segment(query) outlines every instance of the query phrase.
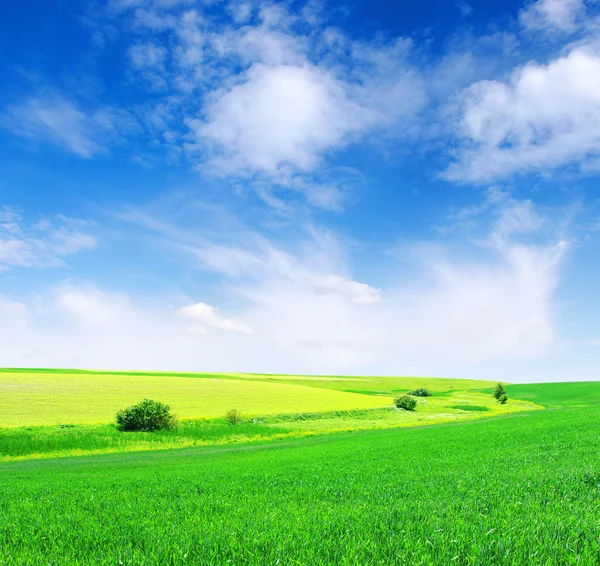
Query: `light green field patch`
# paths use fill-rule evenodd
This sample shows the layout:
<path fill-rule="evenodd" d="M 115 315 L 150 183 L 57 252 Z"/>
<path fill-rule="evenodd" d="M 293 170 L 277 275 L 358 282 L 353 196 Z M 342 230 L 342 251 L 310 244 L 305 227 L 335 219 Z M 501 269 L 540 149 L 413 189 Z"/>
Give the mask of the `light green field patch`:
<path fill-rule="evenodd" d="M 490 391 L 496 382 L 464 379 L 440 378 L 405 377 L 369 376 L 354 377 L 350 376 L 300 376 L 249 374 L 238 374 L 240 378 L 247 379 L 251 376 L 257 379 L 266 380 L 275 380 L 282 383 L 292 383 L 298 379 L 302 379 L 302 385 L 321 389 L 322 388 L 371 395 L 393 396 L 405 393 L 413 389 L 424 387 L 435 393 L 453 394 L 459 391 Z"/>
<path fill-rule="evenodd" d="M 231 408 L 238 408 L 246 415 L 376 408 L 391 404 L 391 397 L 377 397 L 297 385 L 250 380 L 174 377 L 166 375 L 117 375 L 94 373 L 77 374 L 52 372 L 47 373 L 1 372 L 0 377 L 0 426 L 25 426 L 63 424 L 90 424 L 113 421 L 116 411 L 146 398 L 151 398 L 169 404 L 179 418 L 219 417 Z"/>
<path fill-rule="evenodd" d="M 360 409 L 268 415 L 248 417 L 236 426 L 230 426 L 224 418 L 193 420 L 182 420 L 177 430 L 148 433 L 119 433 L 113 424 L 22 427 L 0 428 L 0 461 L 20 460 L 146 450 L 160 450 L 198 446 L 215 446 L 227 444 L 247 444 L 325 434 L 364 430 L 427 426 L 477 419 L 543 408 L 530 403 L 517 401 L 501 406 L 488 395 L 464 392 L 451 396 L 418 400 L 417 410 L 410 412 L 398 410 L 391 406 L 372 409 Z M 477 411 L 470 411 L 469 407 L 477 407 Z M 448 407 L 453 400 L 456 404 Z"/>
<path fill-rule="evenodd" d="M 408 411 L 392 409 L 382 409 L 371 411 L 365 411 L 360 415 L 313 419 L 300 419 L 285 422 L 286 426 L 294 430 L 318 433 L 386 428 L 395 428 L 421 426 L 485 418 L 519 412 L 544 409 L 539 405 L 526 401 L 511 400 L 503 406 L 489 395 L 475 392 L 458 392 L 450 396 L 419 398 L 415 411 Z M 473 411 L 468 408 L 473 406 L 487 409 Z M 278 426 L 282 422 L 275 417 L 272 422 Z"/>

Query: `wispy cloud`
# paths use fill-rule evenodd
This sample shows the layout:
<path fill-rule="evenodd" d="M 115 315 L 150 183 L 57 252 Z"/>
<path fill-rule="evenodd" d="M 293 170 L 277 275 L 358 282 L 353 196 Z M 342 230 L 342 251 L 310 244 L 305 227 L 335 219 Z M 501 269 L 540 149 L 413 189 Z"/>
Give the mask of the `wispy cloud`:
<path fill-rule="evenodd" d="M 196 324 L 190 328 L 195 335 L 198 331 L 205 332 L 209 329 L 213 329 L 251 334 L 251 329 L 242 322 L 233 318 L 228 318 L 221 315 L 216 308 L 204 303 L 198 303 L 181 308 L 177 312 L 178 315 Z"/>
<path fill-rule="evenodd" d="M 96 244 L 96 240 L 89 232 L 91 225 L 87 222 L 58 215 L 51 219 L 43 219 L 33 224 L 26 224 L 17 212 L 7 207 L 2 207 L 0 211 L 0 271 L 11 268 L 24 267 L 56 267 L 64 265 L 63 257 L 94 248 Z"/>
<path fill-rule="evenodd" d="M 241 336 L 231 343 L 224 333 L 221 348 L 235 347 L 239 367 L 273 371 L 337 372 L 346 371 L 400 373 L 408 372 L 445 373 L 500 359 L 518 359 L 542 355 L 555 348 L 558 340 L 554 317 L 556 288 L 563 260 L 570 248 L 561 223 L 529 201 L 516 199 L 502 190 L 485 193 L 483 203 L 462 213 L 457 211 L 452 222 L 461 223 L 467 216 L 477 221 L 477 229 L 461 238 L 458 251 L 450 244 L 443 246 L 410 245 L 398 251 L 404 262 L 388 263 L 385 286 L 352 277 L 352 261 L 338 237 L 327 231 L 308 226 L 302 236 L 286 246 L 247 230 L 228 234 L 229 244 L 223 244 L 160 219 L 144 225 L 170 239 L 173 247 L 187 253 L 195 266 L 216 275 L 220 292 L 234 308 L 226 317 L 205 303 L 203 295 L 192 297 L 178 318 L 197 319 L 196 330 L 189 326 L 203 355 L 216 362 L 206 348 L 215 346 L 209 332 L 223 326 Z M 405 261 L 411 265 L 410 272 L 403 266 Z M 250 335 L 240 329 L 253 329 Z"/>
<path fill-rule="evenodd" d="M 585 16 L 586 12 L 586 8 L 584 0 L 538 0 L 531 3 L 520 12 L 520 21 L 526 28 L 534 30 L 540 30 L 554 33 L 559 32 L 565 33 L 574 31 Z"/>
<path fill-rule="evenodd" d="M 22 103 L 8 107 L 0 116 L 0 126 L 23 138 L 51 143 L 83 158 L 88 158 L 106 151 L 108 145 L 120 139 L 122 133 L 129 133 L 138 129 L 135 121 L 128 112 L 109 108 L 97 108 L 86 112 L 73 101 L 55 93 L 46 91 L 35 95 Z"/>

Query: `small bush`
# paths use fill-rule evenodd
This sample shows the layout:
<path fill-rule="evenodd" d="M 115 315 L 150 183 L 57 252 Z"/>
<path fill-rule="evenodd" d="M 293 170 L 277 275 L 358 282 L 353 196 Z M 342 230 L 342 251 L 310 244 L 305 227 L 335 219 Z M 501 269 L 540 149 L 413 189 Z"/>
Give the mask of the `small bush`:
<path fill-rule="evenodd" d="M 417 400 L 407 395 L 402 396 L 398 397 L 394 400 L 394 405 L 399 408 L 409 411 L 413 411 L 416 406 Z"/>
<path fill-rule="evenodd" d="M 502 404 L 506 404 L 508 397 L 506 393 L 503 393 L 498 399 L 498 401 Z"/>
<path fill-rule="evenodd" d="M 177 426 L 177 420 L 170 412 L 170 407 L 160 402 L 147 399 L 144 399 L 139 403 L 118 412 L 116 418 L 117 428 L 122 431 L 134 431 L 151 432 L 159 430 L 174 430 Z"/>
<path fill-rule="evenodd" d="M 504 386 L 500 383 L 499 383 L 494 387 L 493 392 L 493 396 L 498 400 L 499 400 L 501 396 L 506 394 L 506 391 Z"/>
<path fill-rule="evenodd" d="M 408 392 L 408 395 L 420 397 L 427 397 L 432 396 L 432 392 L 429 390 L 425 388 L 418 388 Z"/>
<path fill-rule="evenodd" d="M 241 412 L 236 409 L 232 409 L 227 412 L 225 417 L 228 423 L 232 425 L 238 424 L 240 422 L 242 417 Z"/>

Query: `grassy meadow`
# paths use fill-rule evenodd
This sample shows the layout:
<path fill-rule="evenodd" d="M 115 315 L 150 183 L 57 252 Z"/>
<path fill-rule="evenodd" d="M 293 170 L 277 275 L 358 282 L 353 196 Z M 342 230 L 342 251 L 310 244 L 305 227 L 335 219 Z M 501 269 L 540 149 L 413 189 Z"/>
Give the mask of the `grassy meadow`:
<path fill-rule="evenodd" d="M 215 417 L 221 416 L 228 410 L 240 405 L 247 415 L 281 413 L 299 410 L 312 412 L 334 410 L 374 408 L 391 404 L 390 396 L 370 396 L 323 388 L 316 395 L 314 389 L 286 383 L 225 378 L 215 375 L 203 374 L 200 379 L 175 375 L 90 373 L 52 372 L 18 372 L 0 371 L 0 426 L 10 426 L 60 424 L 94 424 L 110 422 L 118 410 L 138 402 L 145 397 L 157 399 L 170 405 L 180 418 Z"/>
<path fill-rule="evenodd" d="M 0 370 L 0 461 L 28 458 L 45 458 L 85 454 L 247 443 L 358 430 L 409 427 L 476 419 L 543 408 L 529 401 L 513 400 L 508 405 L 499 405 L 490 394 L 492 383 L 468 380 L 429 379 L 417 378 L 304 376 L 268 376 L 252 374 L 177 374 L 73 371 L 69 370 Z M 169 404 L 180 420 L 178 430 L 152 433 L 124 433 L 117 430 L 113 423 L 116 411 L 139 401 L 145 397 L 160 400 Z M 417 411 L 398 411 L 391 405 L 394 396 L 421 386 L 425 383 L 435 395 L 418 399 Z M 232 408 L 241 410 L 244 418 L 242 423 L 232 428 L 223 417 Z"/>
<path fill-rule="evenodd" d="M 462 380 L 407 378 L 350 378 L 205 374 L 179 375 L 76 372 L 1 371 L 0 482 L 0 565 L 71 564 L 75 565 L 250 564 L 363 565 L 404 564 L 517 565 L 600 564 L 600 383 L 508 385 L 509 402 L 501 406 L 491 397 L 491 383 Z M 151 433 L 119 433 L 112 423 L 112 410 L 151 394 L 164 401 L 173 386 L 173 408 L 182 416 L 176 403 L 192 395 L 209 397 L 215 380 L 246 390 L 268 387 L 269 396 L 236 394 L 216 396 L 212 404 L 189 398 L 179 430 Z M 25 384 L 37 382 L 60 398 L 52 402 L 63 411 L 58 417 L 44 407 L 46 421 L 34 419 L 44 397 L 24 394 Z M 393 396 L 424 385 L 435 395 L 420 399 L 414 412 L 398 411 L 389 406 Z M 228 425 L 222 414 L 234 404 L 245 413 L 244 398 L 254 403 L 240 424 Z M 292 410 L 271 405 L 280 390 L 285 403 L 291 386 L 297 395 Z M 91 403 L 76 405 L 85 390 L 92 391 L 105 416 Z M 77 423 L 76 412 L 90 407 L 94 419 Z M 18 409 L 24 423 L 8 417 Z M 60 390 L 62 377 L 70 385 Z"/>

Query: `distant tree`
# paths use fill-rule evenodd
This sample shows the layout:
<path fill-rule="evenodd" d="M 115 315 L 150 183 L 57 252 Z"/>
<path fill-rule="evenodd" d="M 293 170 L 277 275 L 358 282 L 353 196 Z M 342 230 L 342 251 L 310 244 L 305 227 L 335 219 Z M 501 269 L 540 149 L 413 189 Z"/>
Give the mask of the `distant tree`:
<path fill-rule="evenodd" d="M 432 396 L 432 392 L 429 390 L 425 388 L 418 388 L 412 390 L 408 392 L 408 395 L 420 397 L 427 397 Z"/>
<path fill-rule="evenodd" d="M 506 392 L 505 388 L 502 383 L 497 383 L 493 390 L 493 396 L 498 400 L 499 400 L 501 396 L 506 394 Z"/>
<path fill-rule="evenodd" d="M 236 409 L 232 409 L 227 412 L 225 417 L 229 424 L 234 425 L 239 423 L 240 422 L 242 417 L 241 412 Z"/>
<path fill-rule="evenodd" d="M 506 393 L 503 393 L 498 399 L 498 401 L 502 404 L 506 404 L 507 400 L 508 402 L 508 397 Z"/>
<path fill-rule="evenodd" d="M 122 431 L 132 431 L 151 432 L 159 430 L 171 430 L 177 428 L 177 421 L 174 415 L 171 414 L 169 406 L 157 401 L 145 399 L 136 405 L 131 406 L 118 412 L 116 415 L 117 428 Z"/>
<path fill-rule="evenodd" d="M 397 397 L 394 401 L 394 405 L 399 408 L 409 411 L 413 411 L 416 406 L 417 400 L 412 397 L 407 395 Z"/>

